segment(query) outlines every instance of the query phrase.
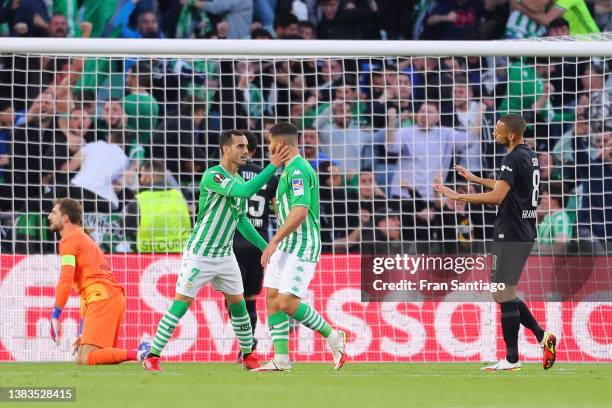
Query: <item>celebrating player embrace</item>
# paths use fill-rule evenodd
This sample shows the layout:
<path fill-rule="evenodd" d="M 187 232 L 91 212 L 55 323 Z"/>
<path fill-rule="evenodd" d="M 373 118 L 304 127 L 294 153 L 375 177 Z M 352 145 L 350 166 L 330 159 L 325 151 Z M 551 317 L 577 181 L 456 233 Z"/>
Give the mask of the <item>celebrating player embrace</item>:
<path fill-rule="evenodd" d="M 320 257 L 321 247 L 319 212 L 319 187 L 317 175 L 312 167 L 298 152 L 298 129 L 291 123 L 278 123 L 270 129 L 270 149 L 277 149 L 284 145 L 290 147 L 290 154 L 284 162 L 285 167 L 280 177 L 276 195 L 279 228 L 262 254 L 261 263 L 267 269 L 264 278 L 269 328 L 274 347 L 275 357 L 255 371 L 284 371 L 292 369 L 288 354 L 289 316 L 325 337 L 333 356 L 335 370 L 340 369 L 346 361 L 345 346 L 346 336 L 343 331 L 334 329 L 309 305 L 301 301 L 306 294 Z"/>
<path fill-rule="evenodd" d="M 176 284 L 176 294 L 174 302 L 159 322 L 150 353 L 143 361 L 143 368 L 150 371 L 160 371 L 159 358 L 180 320 L 186 312 L 200 289 L 210 282 L 215 289 L 223 293 L 230 312 L 232 326 L 243 354 L 243 366 L 249 370 L 260 366 L 252 353 L 253 339 L 252 329 L 243 294 L 244 290 L 240 269 L 233 251 L 233 239 L 236 228 L 249 241 L 262 250 L 268 245 L 249 221 L 246 215 L 247 199 L 256 193 L 270 180 L 278 166 L 289 158 L 289 148 L 282 143 L 270 147 L 271 163 L 259 174 L 247 182 L 237 173 L 239 167 L 246 164 L 248 156 L 248 139 L 242 130 L 230 130 L 222 133 L 220 137 L 220 147 L 223 153 L 221 163 L 205 171 L 200 184 L 199 209 L 196 224 L 187 242 L 183 255 L 179 277 Z"/>
<path fill-rule="evenodd" d="M 501 118 L 497 123 L 495 129 L 495 136 L 497 143 L 506 145 L 509 152 L 502 161 L 498 180 L 479 178 L 460 166 L 454 166 L 458 173 L 469 181 L 480 184 L 491 191 L 480 194 L 460 194 L 440 184 L 435 184 L 434 189 L 450 199 L 471 203 L 500 205 L 493 229 L 492 282 L 505 284 L 505 289 L 496 292 L 493 297 L 500 306 L 503 337 L 506 344 L 506 357 L 494 365 L 481 368 L 486 371 L 508 370 L 512 371 L 522 369 L 518 357 L 518 334 L 521 323 L 532 331 L 543 349 L 543 368 L 546 370 L 552 367 L 556 358 L 556 337 L 541 328 L 524 302 L 516 296 L 516 287 L 535 241 L 536 235 L 536 209 L 538 205 L 540 173 L 540 169 L 537 157 L 534 151 L 524 144 L 523 135 L 526 129 L 526 123 L 520 115 L 510 114 Z"/>

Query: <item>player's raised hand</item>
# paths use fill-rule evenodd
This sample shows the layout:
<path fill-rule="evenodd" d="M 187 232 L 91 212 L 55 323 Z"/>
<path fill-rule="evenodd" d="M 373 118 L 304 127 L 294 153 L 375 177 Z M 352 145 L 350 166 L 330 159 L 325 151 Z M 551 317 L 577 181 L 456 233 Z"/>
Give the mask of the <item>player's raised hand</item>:
<path fill-rule="evenodd" d="M 442 184 L 437 184 L 437 183 L 433 185 L 435 191 L 450 199 L 455 200 L 458 198 L 459 194 L 457 193 L 453 190 L 448 187 L 447 187 Z"/>
<path fill-rule="evenodd" d="M 458 165 L 453 165 L 453 169 L 457 171 L 458 174 L 467 180 L 471 182 L 475 182 L 479 179 L 475 175 L 468 170 L 462 166 Z"/>
<path fill-rule="evenodd" d="M 270 161 L 275 167 L 279 167 L 283 162 L 287 161 L 290 157 L 291 151 L 289 147 L 288 147 L 282 140 L 274 151 L 271 147 L 270 150 Z"/>

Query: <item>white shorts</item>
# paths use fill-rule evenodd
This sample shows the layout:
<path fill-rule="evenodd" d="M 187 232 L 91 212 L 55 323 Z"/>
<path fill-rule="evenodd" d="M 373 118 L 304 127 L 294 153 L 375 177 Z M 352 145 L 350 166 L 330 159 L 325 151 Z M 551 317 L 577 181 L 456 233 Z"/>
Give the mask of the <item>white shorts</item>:
<path fill-rule="evenodd" d="M 205 285 L 210 282 L 215 289 L 224 293 L 232 295 L 242 294 L 244 290 L 240 270 L 234 254 L 230 256 L 220 257 L 183 257 L 181 261 L 180 273 L 176 285 L 176 293 L 193 298 L 195 298 L 200 289 Z"/>
<path fill-rule="evenodd" d="M 292 294 L 302 299 L 307 296 L 308 287 L 314 275 L 317 264 L 318 263 L 300 260 L 297 256 L 278 250 L 274 252 L 266 269 L 264 277 L 264 287 L 278 289 L 280 293 Z"/>

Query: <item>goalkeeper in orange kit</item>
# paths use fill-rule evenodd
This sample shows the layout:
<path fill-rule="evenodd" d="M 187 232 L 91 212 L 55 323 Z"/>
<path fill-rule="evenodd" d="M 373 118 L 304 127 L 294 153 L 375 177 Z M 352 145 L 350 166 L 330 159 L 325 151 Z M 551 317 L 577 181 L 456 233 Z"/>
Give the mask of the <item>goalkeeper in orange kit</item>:
<path fill-rule="evenodd" d="M 83 210 L 78 202 L 69 198 L 63 198 L 55 201 L 53 208 L 48 217 L 51 231 L 60 233 L 59 252 L 61 256 L 61 273 L 56 289 L 55 303 L 51 321 L 51 338 L 59 345 L 60 326 L 59 319 L 63 308 L 66 304 L 73 286 L 78 291 L 81 301 L 82 332 L 73 345 L 76 349 L 76 363 L 86 365 L 115 364 L 127 361 L 140 360 L 149 353 L 150 344 L 146 342 L 141 343 L 136 351 L 131 351 L 115 348 L 120 330 L 120 324 L 124 316 L 126 300 L 123 287 L 117 283 L 103 252 L 96 244 L 81 228 Z"/>

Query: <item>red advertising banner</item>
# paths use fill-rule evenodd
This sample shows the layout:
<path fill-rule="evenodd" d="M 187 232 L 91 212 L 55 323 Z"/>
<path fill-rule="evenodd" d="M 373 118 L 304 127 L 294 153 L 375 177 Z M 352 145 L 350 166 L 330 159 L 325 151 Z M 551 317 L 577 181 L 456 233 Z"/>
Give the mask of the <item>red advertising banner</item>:
<path fill-rule="evenodd" d="M 503 356 L 504 350 L 497 305 L 492 302 L 361 302 L 360 256 L 325 256 L 320 262 L 307 299 L 332 325 L 346 330 L 349 336 L 347 351 L 352 361 L 379 362 L 493 361 Z M 77 329 L 79 300 L 77 296 L 72 296 L 62 316 L 62 342 L 58 347 L 49 339 L 48 320 L 52 308 L 56 281 L 59 275 L 59 257 L 52 255 L 1 255 L 0 260 L 0 361 L 70 361 L 69 344 Z M 109 257 L 115 276 L 125 286 L 128 302 L 119 347 L 135 348 L 141 338 L 153 337 L 159 319 L 172 303 L 180 258 L 171 256 L 115 255 Z M 533 302 L 529 304 L 534 315 L 545 328 L 559 336 L 558 360 L 577 362 L 612 362 L 612 303 L 593 295 L 580 302 Z M 163 354 L 165 359 L 185 362 L 234 361 L 238 349 L 221 295 L 209 287 L 204 287 L 181 323 Z M 293 360 L 301 361 L 327 361 L 331 359 L 325 342 L 318 334 L 296 324 L 291 334 L 290 348 Z M 272 344 L 266 327 L 265 304 L 263 294 L 258 301 L 259 315 L 256 336 L 259 340 L 258 351 L 263 358 L 271 356 Z M 522 361 L 539 361 L 541 351 L 532 334 L 522 329 L 518 343 Z M 536 267 L 546 268 L 546 261 L 540 258 Z M 529 274 L 538 272 L 530 268 Z"/>

